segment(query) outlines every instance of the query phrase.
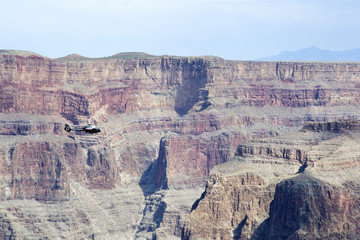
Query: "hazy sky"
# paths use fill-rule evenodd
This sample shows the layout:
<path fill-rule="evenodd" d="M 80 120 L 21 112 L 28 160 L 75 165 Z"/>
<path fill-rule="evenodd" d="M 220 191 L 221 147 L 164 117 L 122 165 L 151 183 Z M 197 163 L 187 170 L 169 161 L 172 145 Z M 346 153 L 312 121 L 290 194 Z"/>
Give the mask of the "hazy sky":
<path fill-rule="evenodd" d="M 204 55 L 213 55 L 236 60 L 248 60 L 277 54 L 285 50 L 292 51 L 313 46 L 328 50 L 346 50 L 360 47 L 360 1 L 356 0 L 0 0 L 0 49 L 15 49 L 33 51 L 47 57 L 54 58 L 76 53 L 89 57 L 101 57 L 108 56 L 121 52 L 137 51 L 157 55 L 197 56 Z"/>

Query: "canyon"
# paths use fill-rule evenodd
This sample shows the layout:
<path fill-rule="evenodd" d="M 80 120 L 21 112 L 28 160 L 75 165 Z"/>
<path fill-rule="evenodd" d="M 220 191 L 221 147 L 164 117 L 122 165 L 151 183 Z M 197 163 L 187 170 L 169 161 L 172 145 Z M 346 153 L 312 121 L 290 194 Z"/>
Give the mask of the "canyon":
<path fill-rule="evenodd" d="M 235 157 L 225 163 L 218 165 L 214 167 L 207 183 L 206 190 L 200 199 L 194 206 L 184 228 L 183 239 L 334 239 L 359 239 L 360 230 L 359 169 L 360 171 L 358 146 L 360 137 L 358 129 L 360 122 L 356 120 L 345 120 L 334 122 L 308 123 L 299 132 L 270 138 L 257 139 L 239 145 Z"/>
<path fill-rule="evenodd" d="M 30 52 L 2 51 L 0 55 L 0 234 L 3 239 L 257 239 L 355 239 L 359 233 L 358 143 L 360 88 L 360 63 L 282 62 L 260 62 L 228 61 L 214 56 L 186 57 L 135 55 L 125 58 L 121 55 L 98 59 L 92 59 L 73 55 L 58 59 L 50 59 Z M 79 124 L 85 123 L 89 117 L 101 130 L 101 134 L 91 135 L 64 131 L 64 123 Z"/>

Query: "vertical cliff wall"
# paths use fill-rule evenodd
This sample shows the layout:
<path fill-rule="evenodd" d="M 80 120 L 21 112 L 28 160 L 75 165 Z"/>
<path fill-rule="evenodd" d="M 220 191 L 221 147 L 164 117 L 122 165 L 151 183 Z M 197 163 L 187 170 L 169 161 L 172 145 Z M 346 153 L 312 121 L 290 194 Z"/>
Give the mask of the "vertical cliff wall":
<path fill-rule="evenodd" d="M 186 215 L 191 209 L 192 201 L 200 195 L 212 168 L 221 163 L 225 163 L 234 156 L 238 145 L 248 140 L 279 135 L 283 132 L 296 131 L 305 121 L 318 120 L 350 119 L 358 117 L 360 65 L 356 63 L 292 63 L 227 61 L 216 57 L 160 57 L 129 59 L 106 58 L 102 59 L 50 59 L 39 56 L 8 54 L 0 54 L 0 144 L 1 191 L 0 195 L 5 207 L 1 210 L 3 226 L 19 238 L 39 230 L 39 237 L 67 237 L 64 228 L 57 228 L 53 215 L 60 217 L 62 224 L 71 224 L 57 210 L 48 206 L 47 202 L 57 202 L 70 216 L 75 216 L 70 236 L 103 236 L 124 239 L 145 236 L 180 236 L 180 229 Z M 63 129 L 64 123 L 86 123 L 88 117 L 101 128 L 102 132 L 95 136 L 67 133 Z M 9 209 L 23 208 L 24 214 L 38 216 L 38 230 L 33 228 L 13 212 L 6 212 L 8 204 Z M 41 214 L 37 215 L 29 208 L 24 208 L 22 201 L 35 204 Z M 193 194 L 191 200 L 176 201 L 179 195 Z M 123 223 L 121 227 L 114 224 L 119 218 Z M 13 213 L 19 221 L 12 221 Z"/>
<path fill-rule="evenodd" d="M 334 122 L 311 123 L 305 126 L 300 132 L 275 137 L 256 140 L 239 145 L 236 157 L 226 163 L 218 165 L 214 168 L 210 176 L 204 194 L 196 201 L 188 218 L 182 233 L 183 239 L 299 239 L 359 239 L 360 221 L 358 181 L 359 161 L 359 121 L 338 121 Z M 334 126 L 331 128 L 324 128 L 324 126 Z M 312 128 L 319 125 L 318 129 Z"/>

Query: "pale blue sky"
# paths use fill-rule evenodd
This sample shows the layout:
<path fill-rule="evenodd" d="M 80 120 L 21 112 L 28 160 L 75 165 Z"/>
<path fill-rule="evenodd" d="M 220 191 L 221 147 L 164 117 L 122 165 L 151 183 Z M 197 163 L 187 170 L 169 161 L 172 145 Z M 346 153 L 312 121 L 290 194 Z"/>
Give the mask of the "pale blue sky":
<path fill-rule="evenodd" d="M 356 0 L 216 0 L 0 0 L 0 49 L 13 49 L 33 51 L 47 57 L 54 58 L 76 53 L 89 57 L 101 57 L 108 56 L 121 52 L 137 51 L 157 55 L 167 55 L 189 56 L 212 55 L 235 60 L 250 60 L 277 54 L 285 50 L 292 51 L 313 46 L 328 50 L 346 50 L 360 47 L 360 1 Z"/>

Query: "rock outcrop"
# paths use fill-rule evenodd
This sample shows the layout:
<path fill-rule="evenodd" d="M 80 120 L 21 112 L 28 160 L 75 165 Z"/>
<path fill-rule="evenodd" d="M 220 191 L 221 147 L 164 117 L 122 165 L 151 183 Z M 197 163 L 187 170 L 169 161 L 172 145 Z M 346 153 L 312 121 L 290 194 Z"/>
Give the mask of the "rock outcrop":
<path fill-rule="evenodd" d="M 183 239 L 305 239 L 359 239 L 360 227 L 360 212 L 359 177 L 357 173 L 360 169 L 359 160 L 360 152 L 358 148 L 360 141 L 360 132 L 356 129 L 359 121 L 340 121 L 342 122 L 310 123 L 304 126 L 300 132 L 277 137 L 253 141 L 239 145 L 236 155 L 232 160 L 214 167 L 207 184 L 206 190 L 194 206 L 192 211 L 188 218 L 182 234 Z M 315 126 L 338 126 L 334 128 L 326 128 L 321 131 L 317 128 L 312 128 Z"/>
<path fill-rule="evenodd" d="M 262 223 L 256 231 L 251 239 L 359 239 L 360 229 L 360 211 L 359 206 L 360 202 L 359 195 L 347 189 L 347 185 L 339 187 L 325 183 L 324 182 L 306 174 L 301 174 L 293 178 L 287 179 L 277 184 L 274 199 L 270 206 L 269 218 Z M 354 186 L 359 189 L 357 183 L 353 182 Z"/>
<path fill-rule="evenodd" d="M 0 195 L 2 202 L 0 213 L 0 229 L 4 229 L 4 236 L 36 238 L 109 238 L 121 239 L 144 238 L 179 238 L 186 216 L 191 210 L 191 205 L 201 194 L 212 169 L 219 164 L 224 164 L 234 157 L 246 159 L 250 155 L 262 157 L 254 162 L 266 162 L 267 158 L 276 159 L 276 179 L 270 184 L 266 176 L 244 172 L 233 180 L 245 183 L 237 185 L 252 199 L 251 190 L 264 195 L 258 217 L 252 217 L 250 213 L 234 215 L 235 236 L 250 236 L 256 227 L 266 218 L 269 211 L 268 201 L 273 197 L 276 183 L 297 172 L 302 172 L 317 159 L 308 153 L 309 145 L 296 144 L 260 146 L 242 143 L 251 140 L 291 133 L 298 130 L 309 120 L 315 123 L 303 130 L 315 135 L 325 129 L 314 122 L 359 118 L 360 113 L 358 109 L 360 90 L 360 63 L 340 63 L 250 62 L 228 61 L 215 57 L 157 57 L 144 54 L 121 54 L 101 59 L 91 59 L 74 55 L 59 59 L 51 59 L 29 52 L 1 51 L 0 57 Z M 95 136 L 67 133 L 63 129 L 64 123 L 84 124 L 89 116 L 103 131 Z M 227 192 L 222 197 L 231 203 L 233 196 L 226 195 L 233 191 L 224 185 Z M 241 222 L 245 219 L 254 223 L 249 227 L 241 227 Z M 334 161 L 331 166 L 335 169 L 341 166 Z M 238 208 L 247 208 L 245 200 Z M 212 177 L 217 183 L 222 176 Z M 229 231 L 218 229 L 219 235 Z"/>

